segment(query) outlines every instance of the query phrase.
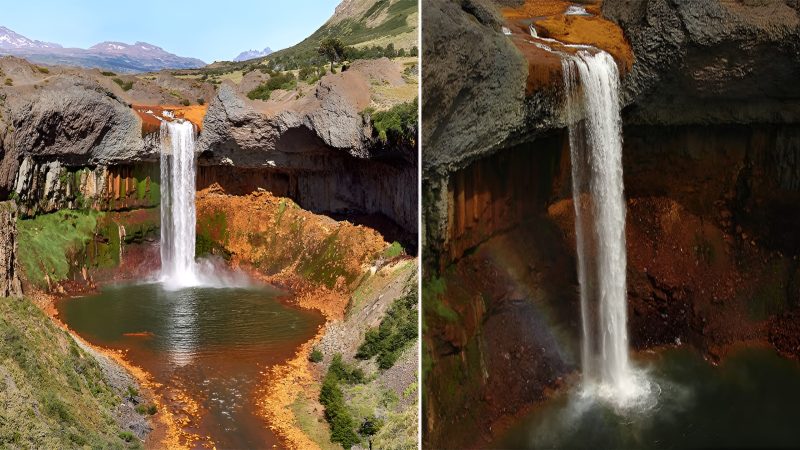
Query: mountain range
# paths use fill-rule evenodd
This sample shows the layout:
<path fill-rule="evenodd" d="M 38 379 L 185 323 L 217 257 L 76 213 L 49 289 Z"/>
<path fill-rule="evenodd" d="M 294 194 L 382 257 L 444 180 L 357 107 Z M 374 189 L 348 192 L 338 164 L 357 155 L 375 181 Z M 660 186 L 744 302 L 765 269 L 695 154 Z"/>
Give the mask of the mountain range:
<path fill-rule="evenodd" d="M 199 59 L 178 56 L 168 52 L 157 46 L 143 42 L 129 44 L 118 42 L 102 42 L 87 49 L 73 48 L 66 48 L 56 43 L 45 42 L 28 38 L 0 25 L 0 54 L 19 56 L 36 63 L 58 65 L 69 65 L 90 68 L 98 68 L 123 73 L 133 73 L 155 71 L 166 69 L 183 69 L 203 67 L 207 64 Z"/>
<path fill-rule="evenodd" d="M 274 52 L 268 47 L 267 47 L 260 51 L 258 50 L 248 50 L 241 53 L 235 58 L 232 60 L 238 62 L 266 56 L 267 56 Z"/>

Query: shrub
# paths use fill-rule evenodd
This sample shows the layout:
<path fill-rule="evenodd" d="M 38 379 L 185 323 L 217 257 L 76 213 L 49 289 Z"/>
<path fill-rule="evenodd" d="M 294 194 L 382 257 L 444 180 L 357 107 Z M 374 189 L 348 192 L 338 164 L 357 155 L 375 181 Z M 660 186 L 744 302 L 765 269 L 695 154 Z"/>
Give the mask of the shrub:
<path fill-rule="evenodd" d="M 131 89 L 133 86 L 133 81 L 130 81 L 126 82 L 119 78 L 113 78 L 112 82 L 113 81 L 120 86 L 123 90 L 123 91 L 127 91 Z"/>
<path fill-rule="evenodd" d="M 372 115 L 372 122 L 380 140 L 385 143 L 389 140 L 409 140 L 414 141 L 416 138 L 416 134 L 418 115 L 418 101 L 415 97 L 413 101 L 397 105 L 387 111 L 381 111 L 377 112 Z"/>
<path fill-rule="evenodd" d="M 103 71 L 100 73 L 104 76 L 116 76 L 116 73 L 109 71 Z"/>
<path fill-rule="evenodd" d="M 132 386 L 128 386 L 126 392 L 126 398 L 129 400 L 134 401 L 136 397 L 138 397 L 139 393 L 137 389 Z"/>
<path fill-rule="evenodd" d="M 124 431 L 119 434 L 120 439 L 121 439 L 126 442 L 131 442 L 135 439 L 135 435 L 132 433 L 128 431 Z"/>
<path fill-rule="evenodd" d="M 148 414 L 146 415 L 153 415 L 157 413 L 157 409 L 156 405 L 152 404 L 147 405 L 142 404 L 138 405 L 137 405 L 135 409 L 137 413 L 138 413 L 142 415 Z"/>
<path fill-rule="evenodd" d="M 37 66 L 36 69 L 41 73 L 45 74 L 49 74 L 49 69 L 45 67 Z"/>
<path fill-rule="evenodd" d="M 184 106 L 190 106 L 191 102 L 187 99 L 185 99 L 181 101 L 181 104 Z"/>
<path fill-rule="evenodd" d="M 417 336 L 417 291 L 415 285 L 407 295 L 395 301 L 388 310 L 386 315 L 377 328 L 371 328 L 366 332 L 364 341 L 360 346 L 355 356 L 360 359 L 369 359 L 376 356 L 378 365 L 383 371 L 394 365 L 402 352 Z"/>
<path fill-rule="evenodd" d="M 356 424 L 351 414 L 345 405 L 343 393 L 339 385 L 342 382 L 351 383 L 359 383 L 363 381 L 363 372 L 350 367 L 342 361 L 341 354 L 335 355 L 322 384 L 319 400 L 325 409 L 324 415 L 331 428 L 331 441 L 339 443 L 346 449 L 358 444 L 361 440 L 355 430 Z"/>
<path fill-rule="evenodd" d="M 10 78 L 6 78 L 4 84 L 7 86 L 13 86 L 13 80 Z"/>
<path fill-rule="evenodd" d="M 315 348 L 310 354 L 309 357 L 309 361 L 313 362 L 314 363 L 318 363 L 322 361 L 323 360 L 323 356 L 322 352 L 318 349 Z"/>
<path fill-rule="evenodd" d="M 248 98 L 253 99 L 267 100 L 270 98 L 271 92 L 278 89 L 288 90 L 295 89 L 297 81 L 293 73 L 279 73 L 270 77 L 270 78 L 267 82 L 263 83 L 251 91 L 247 94 Z"/>
<path fill-rule="evenodd" d="M 340 380 L 349 384 L 356 384 L 364 382 L 365 378 L 363 371 L 359 368 L 353 367 L 342 361 L 341 353 L 334 356 L 327 373 L 332 373 Z"/>
<path fill-rule="evenodd" d="M 204 98 L 199 98 L 198 97 L 197 102 L 200 105 L 204 105 L 205 103 L 205 102 Z"/>

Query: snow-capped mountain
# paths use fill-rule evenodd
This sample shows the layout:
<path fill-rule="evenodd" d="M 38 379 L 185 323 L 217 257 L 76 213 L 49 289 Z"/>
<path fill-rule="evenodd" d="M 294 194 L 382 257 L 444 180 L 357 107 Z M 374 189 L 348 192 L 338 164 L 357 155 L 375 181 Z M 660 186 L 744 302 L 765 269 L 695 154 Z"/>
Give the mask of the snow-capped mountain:
<path fill-rule="evenodd" d="M 239 54 L 233 61 L 239 62 L 240 61 L 244 61 L 256 58 L 267 56 L 273 52 L 269 47 L 267 47 L 260 51 L 258 50 L 251 50 L 245 51 Z"/>
<path fill-rule="evenodd" d="M 7 54 L 22 57 L 36 63 L 58 65 L 67 65 L 110 70 L 122 73 L 132 73 L 154 71 L 165 69 L 181 69 L 202 67 L 206 65 L 203 61 L 193 58 L 181 57 L 168 52 L 157 46 L 143 42 L 128 44 L 120 42 L 102 42 L 87 49 L 73 48 L 65 48 L 58 44 L 29 39 L 5 27 L 0 26 L 0 55 Z"/>
<path fill-rule="evenodd" d="M 54 43 L 45 42 L 36 40 L 32 40 L 0 25 L 0 49 L 46 49 L 63 48 L 59 45 Z"/>

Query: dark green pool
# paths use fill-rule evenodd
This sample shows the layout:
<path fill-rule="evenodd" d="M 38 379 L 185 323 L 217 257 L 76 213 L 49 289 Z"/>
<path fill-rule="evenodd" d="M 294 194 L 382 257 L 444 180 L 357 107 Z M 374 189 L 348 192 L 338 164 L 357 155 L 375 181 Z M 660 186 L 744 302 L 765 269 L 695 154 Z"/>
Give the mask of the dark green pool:
<path fill-rule="evenodd" d="M 278 301 L 279 291 L 268 287 L 241 289 L 192 288 L 176 291 L 163 290 L 160 284 L 132 284 L 104 288 L 99 295 L 65 300 L 58 304 L 59 316 L 69 327 L 93 344 L 126 351 L 129 360 L 152 374 L 156 381 L 164 385 L 161 394 L 168 399 L 174 399 L 179 392 L 187 394 L 200 405 L 199 417 L 194 417 L 188 428 L 191 432 L 210 437 L 217 448 L 269 448 L 278 441 L 257 414 L 256 391 L 266 369 L 291 357 L 300 345 L 314 335 L 323 318 L 318 314 L 290 307 Z M 180 415 L 176 400 L 174 407 Z"/>
<path fill-rule="evenodd" d="M 650 379 L 656 382 L 660 390 L 655 405 L 648 410 L 617 411 L 610 406 L 583 398 L 577 393 L 567 393 L 547 403 L 518 424 L 493 446 L 497 448 L 614 449 L 757 448 L 800 448 L 800 366 L 797 362 L 784 359 L 768 348 L 750 348 L 738 351 L 716 367 L 704 361 L 697 352 L 683 348 L 666 350 L 649 356 L 647 361 L 639 361 L 639 366 L 648 367 Z"/>

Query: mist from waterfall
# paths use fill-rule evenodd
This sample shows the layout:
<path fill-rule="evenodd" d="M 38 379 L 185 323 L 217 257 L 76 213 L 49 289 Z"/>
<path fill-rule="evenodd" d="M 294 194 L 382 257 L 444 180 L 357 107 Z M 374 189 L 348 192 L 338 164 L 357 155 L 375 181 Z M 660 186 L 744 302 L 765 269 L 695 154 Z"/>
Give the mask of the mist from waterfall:
<path fill-rule="evenodd" d="M 647 388 L 647 383 L 631 366 L 628 352 L 626 275 L 625 208 L 622 161 L 622 132 L 619 99 L 619 73 L 614 59 L 606 52 L 581 50 L 573 55 L 564 55 L 562 60 L 568 115 L 572 183 L 582 323 L 582 363 L 585 391 L 622 405 L 640 396 Z"/>
<path fill-rule="evenodd" d="M 161 244 L 160 248 L 161 264 L 160 280 L 168 290 L 202 286 L 207 287 L 243 287 L 249 285 L 249 279 L 243 274 L 229 271 L 210 260 L 195 261 L 196 227 L 196 213 L 195 206 L 196 184 L 195 127 L 190 121 L 178 120 L 174 121 L 162 121 L 160 129 L 161 147 L 160 165 L 161 197 Z"/>

